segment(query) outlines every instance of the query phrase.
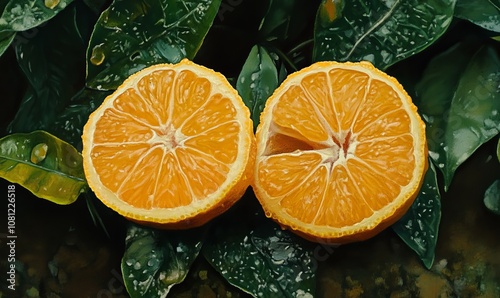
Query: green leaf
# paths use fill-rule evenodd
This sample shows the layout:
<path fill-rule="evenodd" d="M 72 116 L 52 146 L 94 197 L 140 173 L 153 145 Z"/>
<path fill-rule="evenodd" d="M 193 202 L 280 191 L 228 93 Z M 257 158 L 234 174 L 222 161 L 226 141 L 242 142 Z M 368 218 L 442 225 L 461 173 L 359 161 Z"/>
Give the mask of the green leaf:
<path fill-rule="evenodd" d="M 500 32 L 500 2 L 497 0 L 457 0 L 455 11 L 455 16 L 459 18 L 467 20 L 481 27 L 491 31 Z"/>
<path fill-rule="evenodd" d="M 1 32 L 0 35 L 0 56 L 4 55 L 3 54 L 11 44 L 14 39 L 16 35 L 16 33 L 12 32 Z"/>
<path fill-rule="evenodd" d="M 62 10 L 68 6 L 73 0 L 10 0 L 7 4 L 0 18 L 0 32 L 7 31 L 24 31 L 38 26 L 54 17 Z"/>
<path fill-rule="evenodd" d="M 84 79 L 85 41 L 78 26 L 76 6 L 62 12 L 45 26 L 39 30 L 35 36 L 28 40 L 15 46 L 18 62 L 28 81 L 29 85 L 16 116 L 8 127 L 9 132 L 28 132 L 40 129 L 46 130 L 50 124 L 58 117 L 58 113 L 81 87 Z"/>
<path fill-rule="evenodd" d="M 294 39 L 301 34 L 308 23 L 310 16 L 314 16 L 315 5 L 312 5 L 309 0 L 269 0 L 268 9 L 259 26 L 259 34 L 264 40 L 271 41 L 277 40 L 282 41 L 289 41 Z"/>
<path fill-rule="evenodd" d="M 201 250 L 204 233 L 198 229 L 194 230 L 178 231 L 164 231 L 148 228 L 133 224 L 130 225 L 127 231 L 126 241 L 126 249 L 121 264 L 122 274 L 126 288 L 131 297 L 166 297 L 172 286 L 183 281 L 187 274 L 191 265 Z"/>
<path fill-rule="evenodd" d="M 102 90 L 110 90 L 115 89 L 130 75 L 150 65 L 167 62 L 175 63 L 184 58 L 193 59 L 204 39 L 217 13 L 221 0 L 188 0 L 184 1 L 166 0 L 155 1 L 151 0 L 136 1 L 116 0 L 101 15 L 95 26 L 87 52 L 87 87 Z"/>
<path fill-rule="evenodd" d="M 429 167 L 425 175 L 422 187 L 419 194 L 407 213 L 397 222 L 392 227 L 402 240 L 412 249 L 416 252 L 426 267 L 430 269 L 434 261 L 435 255 L 435 249 L 437 241 L 441 216 L 441 208 L 440 195 L 438 187 L 436 171 L 432 163 L 429 163 Z"/>
<path fill-rule="evenodd" d="M 444 186 L 446 191 L 452 180 L 455 170 L 480 146 L 498 134 L 500 127 L 500 61 L 495 49 L 491 46 L 487 45 L 479 47 L 472 43 L 462 43 L 456 45 L 449 50 L 435 57 L 429 64 L 416 88 L 418 99 L 417 104 L 427 126 L 427 135 L 429 154 L 433 161 L 444 174 Z"/>
<path fill-rule="evenodd" d="M 498 215 L 500 215 L 500 180 L 497 179 L 489 186 L 485 192 L 483 201 L 488 210 Z"/>
<path fill-rule="evenodd" d="M 316 19 L 314 36 L 315 40 L 313 58 L 314 60 L 355 61 L 366 60 L 371 62 L 380 69 L 384 69 L 393 64 L 423 50 L 439 38 L 446 30 L 453 18 L 453 13 L 456 0 L 413 0 L 409 1 L 397 0 L 388 1 L 384 0 L 368 1 L 358 0 L 352 1 L 324 0 L 319 8 Z"/>
<path fill-rule="evenodd" d="M 82 147 L 82 141 L 81 137 L 83 133 L 83 128 L 87 121 L 89 116 L 96 108 L 100 106 L 106 96 L 110 94 L 110 92 L 99 91 L 86 88 L 82 88 L 68 103 L 48 127 L 47 131 L 57 136 L 73 145 L 76 149 L 81 151 Z"/>
<path fill-rule="evenodd" d="M 205 244 L 202 253 L 217 271 L 221 273 L 228 282 L 255 297 L 313 297 L 316 283 L 315 274 L 317 264 L 313 256 L 312 244 L 307 242 L 287 231 L 282 230 L 278 225 L 262 216 L 261 225 L 254 229 L 250 229 L 242 225 L 219 226 Z"/>
<path fill-rule="evenodd" d="M 264 47 L 256 45 L 252 48 L 248 57 L 243 66 L 236 83 L 236 88 L 245 103 L 250 110 L 254 126 L 254 131 L 259 123 L 261 113 L 268 98 L 278 86 L 278 72 L 272 59 Z"/>
<path fill-rule="evenodd" d="M 500 162 L 500 138 L 497 144 L 497 158 Z"/>
<path fill-rule="evenodd" d="M 74 202 L 78 198 L 79 194 L 85 190 L 87 184 L 84 175 L 81 155 L 71 145 L 44 131 L 36 131 L 28 134 L 20 133 L 12 134 L 0 139 L 0 176 L 9 181 L 19 184 L 32 192 L 35 196 L 46 199 L 58 204 L 69 204 Z"/>

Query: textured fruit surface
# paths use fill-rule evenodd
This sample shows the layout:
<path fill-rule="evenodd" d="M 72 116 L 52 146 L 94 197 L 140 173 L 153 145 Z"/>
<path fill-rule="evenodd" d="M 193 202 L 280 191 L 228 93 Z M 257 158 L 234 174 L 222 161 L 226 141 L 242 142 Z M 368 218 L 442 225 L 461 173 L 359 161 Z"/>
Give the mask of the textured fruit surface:
<path fill-rule="evenodd" d="M 240 198 L 250 183 L 254 164 L 255 143 L 249 111 L 237 93 L 221 74 L 184 59 L 179 64 L 159 64 L 144 69 L 131 76 L 91 114 L 83 132 L 83 153 L 85 175 L 91 188 L 103 203 L 129 219 L 166 228 L 188 228 L 201 225 L 226 210 Z"/>
<path fill-rule="evenodd" d="M 257 148 L 253 188 L 267 215 L 308 240 L 341 243 L 364 240 L 373 236 L 397 220 L 408 210 L 419 191 L 427 166 L 427 150 L 424 124 L 410 98 L 403 88 L 395 79 L 380 71 L 367 62 L 351 63 L 319 62 L 289 76 L 267 101 L 256 135 Z"/>

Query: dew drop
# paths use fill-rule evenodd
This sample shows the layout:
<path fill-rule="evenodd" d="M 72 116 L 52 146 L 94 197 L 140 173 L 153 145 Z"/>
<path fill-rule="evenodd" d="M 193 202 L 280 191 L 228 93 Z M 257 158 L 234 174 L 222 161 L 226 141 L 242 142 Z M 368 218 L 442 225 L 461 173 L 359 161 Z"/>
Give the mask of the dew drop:
<path fill-rule="evenodd" d="M 102 64 L 105 58 L 105 53 L 104 55 L 103 48 L 104 44 L 102 43 L 98 45 L 97 45 L 92 49 L 92 53 L 90 58 L 90 62 L 94 65 L 98 66 Z"/>
<path fill-rule="evenodd" d="M 59 4 L 60 0 L 45 0 L 44 3 L 47 8 L 52 9 L 53 9 Z"/>
<path fill-rule="evenodd" d="M 37 164 L 44 160 L 46 156 L 48 149 L 48 145 L 44 143 L 39 143 L 32 149 L 31 153 L 31 157 L 30 159 L 32 163 Z"/>

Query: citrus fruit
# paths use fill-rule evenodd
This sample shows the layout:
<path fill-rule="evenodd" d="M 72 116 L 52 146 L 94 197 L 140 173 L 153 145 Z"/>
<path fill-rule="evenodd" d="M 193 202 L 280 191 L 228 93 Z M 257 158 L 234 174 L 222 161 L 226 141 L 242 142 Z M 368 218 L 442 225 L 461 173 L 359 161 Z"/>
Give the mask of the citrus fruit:
<path fill-rule="evenodd" d="M 90 115 L 83 132 L 83 151 L 84 171 L 90 187 L 104 204 L 131 220 L 166 228 L 187 228 L 200 226 L 226 210 L 241 197 L 252 179 L 255 151 L 255 139 L 249 111 L 235 90 L 221 74 L 187 60 L 175 64 L 162 64 L 151 66 L 132 75 Z"/>
<path fill-rule="evenodd" d="M 377 69 L 368 62 L 349 63 L 319 62 L 292 74 L 279 86 L 268 100 L 262 114 L 256 134 L 257 144 L 253 189 L 267 216 L 307 239 L 320 242 L 343 243 L 364 240 L 373 236 L 397 220 L 409 209 L 421 186 L 427 166 L 427 150 L 424 124 L 410 98 L 401 85 L 393 78 Z"/>

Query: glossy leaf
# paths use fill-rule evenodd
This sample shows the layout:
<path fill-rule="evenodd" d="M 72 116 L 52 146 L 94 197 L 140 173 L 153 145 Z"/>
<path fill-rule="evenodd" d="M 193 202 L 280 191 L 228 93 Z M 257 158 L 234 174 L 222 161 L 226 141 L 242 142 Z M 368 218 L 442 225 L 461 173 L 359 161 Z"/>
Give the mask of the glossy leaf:
<path fill-rule="evenodd" d="M 483 201 L 484 201 L 484 205 L 492 212 L 498 215 L 500 215 L 500 180 L 495 180 L 487 189 L 485 193 Z"/>
<path fill-rule="evenodd" d="M 500 162 L 500 138 L 497 144 L 497 158 Z"/>
<path fill-rule="evenodd" d="M 16 35 L 16 33 L 14 32 L 1 32 L 0 35 L 0 56 L 3 55 L 3 54 L 11 44 L 13 41 Z"/>
<path fill-rule="evenodd" d="M 147 0 L 141 1 L 115 0 L 101 15 L 95 26 L 87 52 L 87 87 L 102 90 L 110 90 L 115 89 L 130 75 L 150 65 L 165 62 L 175 63 L 184 58 L 193 59 L 210 27 L 217 13 L 221 0 L 182 1 L 168 0 Z"/>
<path fill-rule="evenodd" d="M 309 19 L 314 13 L 315 6 L 311 0 L 270 0 L 269 2 L 267 11 L 263 18 L 259 27 L 259 34 L 264 40 L 271 41 L 277 40 L 282 41 L 289 41 L 299 36 L 306 26 Z"/>
<path fill-rule="evenodd" d="M 397 222 L 392 227 L 401 239 L 411 248 L 416 252 L 426 267 L 430 269 L 434 261 L 435 255 L 435 249 L 438 237 L 439 227 L 441 216 L 441 208 L 440 195 L 437 180 L 437 175 L 434 167 L 431 162 L 424 178 L 423 184 L 419 194 L 407 213 Z"/>
<path fill-rule="evenodd" d="M 259 123 L 261 113 L 268 98 L 278 86 L 278 72 L 274 63 L 268 52 L 264 47 L 256 45 L 251 50 L 250 54 L 245 62 L 237 80 L 236 87 L 237 90 L 244 102 L 250 110 L 254 126 L 254 131 Z"/>
<path fill-rule="evenodd" d="M 186 231 L 163 231 L 144 227 L 134 224 L 130 224 L 127 231 L 126 241 L 126 249 L 121 264 L 122 274 L 126 288 L 131 297 L 166 297 L 172 286 L 181 282 L 185 279 L 191 265 L 201 250 L 202 240 L 204 233 L 198 229 Z"/>
<path fill-rule="evenodd" d="M 76 6 L 62 12 L 44 27 L 40 28 L 36 35 L 22 43 L 18 43 L 15 48 L 18 62 L 28 81 L 29 85 L 14 120 L 9 124 L 9 132 L 28 132 L 39 129 L 46 130 L 50 124 L 58 117 L 58 113 L 80 88 L 78 86 L 84 80 L 85 37 L 81 35 L 81 31 L 78 27 L 77 13 Z"/>
<path fill-rule="evenodd" d="M 498 134 L 500 127 L 500 60 L 496 51 L 493 47 L 486 45 L 479 48 L 474 44 L 459 44 L 433 59 L 425 71 L 422 80 L 417 84 L 416 89 L 418 96 L 417 104 L 427 126 L 427 134 L 429 154 L 433 161 L 444 174 L 445 191 L 449 187 L 456 169 L 480 146 Z"/>
<path fill-rule="evenodd" d="M 457 0 L 455 11 L 455 16 L 469 21 L 481 27 L 491 31 L 500 32 L 500 1 L 496 0 Z"/>
<path fill-rule="evenodd" d="M 47 130 L 73 145 L 77 150 L 82 151 L 82 141 L 81 137 L 83 133 L 83 127 L 86 123 L 90 114 L 101 104 L 106 96 L 110 94 L 110 92 L 101 91 L 84 88 L 73 97 L 56 117 L 48 126 Z"/>
<path fill-rule="evenodd" d="M 317 264 L 313 256 L 311 244 L 302 240 L 288 231 L 284 231 L 271 221 L 262 217 L 261 225 L 254 229 L 250 229 L 242 225 L 235 225 L 219 227 L 212 236 L 208 238 L 203 248 L 203 254 L 216 270 L 220 272 L 228 282 L 255 297 L 313 297 L 316 283 L 315 274 Z"/>
<path fill-rule="evenodd" d="M 10 0 L 5 7 L 0 19 L 0 32 L 7 31 L 23 31 L 37 27 L 55 16 L 62 10 L 68 6 L 74 0 Z"/>
<path fill-rule="evenodd" d="M 383 0 L 369 1 L 357 0 L 351 1 L 329 0 L 323 0 L 317 13 L 314 36 L 315 40 L 313 60 L 355 61 L 366 60 L 371 62 L 380 69 L 384 69 L 393 64 L 423 50 L 439 38 L 447 29 L 453 18 L 453 13 L 456 0 L 415 0 L 407 1 L 399 0 L 387 1 Z"/>
<path fill-rule="evenodd" d="M 28 134 L 22 133 L 12 134 L 0 139 L 0 176 L 9 181 L 19 184 L 32 192 L 35 196 L 46 199 L 58 204 L 69 204 L 74 202 L 82 191 L 86 188 L 86 182 L 83 170 L 82 159 L 81 155 L 71 145 L 44 131 L 36 131 Z"/>

